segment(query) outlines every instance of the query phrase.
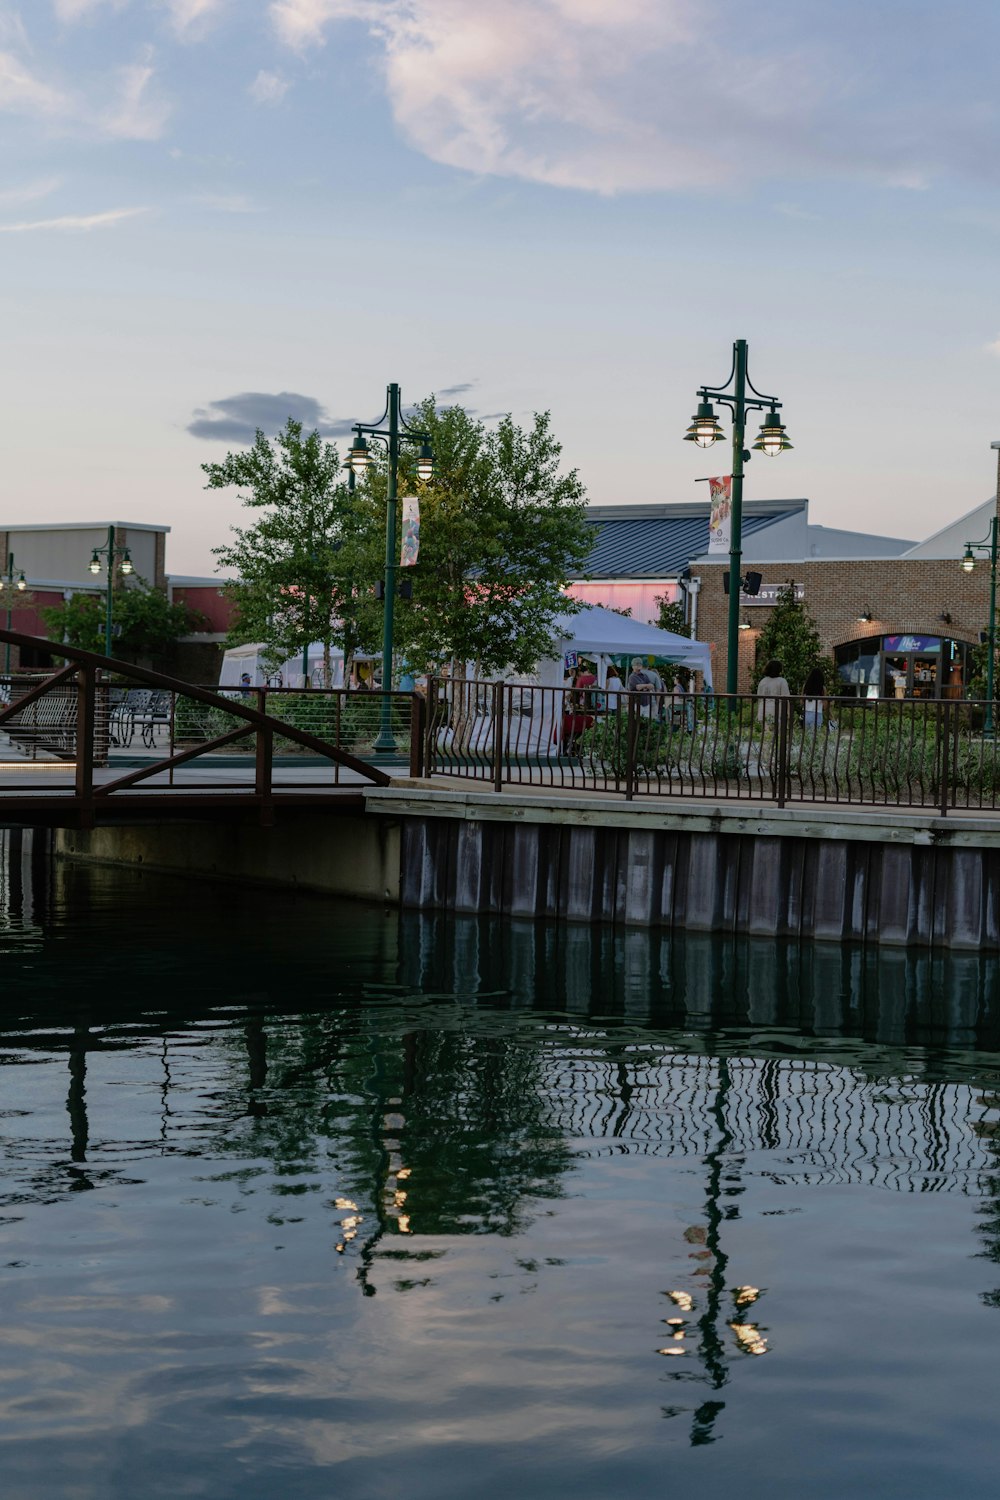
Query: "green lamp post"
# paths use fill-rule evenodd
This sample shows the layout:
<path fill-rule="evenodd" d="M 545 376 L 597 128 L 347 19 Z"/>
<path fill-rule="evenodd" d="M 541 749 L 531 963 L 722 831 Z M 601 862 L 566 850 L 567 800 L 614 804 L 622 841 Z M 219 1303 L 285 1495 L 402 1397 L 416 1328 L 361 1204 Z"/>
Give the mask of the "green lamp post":
<path fill-rule="evenodd" d="M 26 580 L 24 572 L 20 570 L 15 583 L 15 563 L 14 556 L 11 552 L 8 557 L 8 564 L 6 576 L 2 580 L 6 604 L 6 628 L 9 633 L 12 626 L 12 616 L 13 596 L 15 588 L 22 593 L 26 588 Z M 11 668 L 11 647 L 9 641 L 5 648 L 5 674 L 9 679 Z"/>
<path fill-rule="evenodd" d="M 782 404 L 777 398 L 763 395 L 754 388 L 748 376 L 748 345 L 746 340 L 736 340 L 733 347 L 733 364 L 729 377 L 722 387 L 715 388 L 704 386 L 698 390 L 699 406 L 683 439 L 706 449 L 725 436 L 714 410 L 713 401 L 730 408 L 733 415 L 733 436 L 729 592 L 727 647 L 727 694 L 737 693 L 742 551 L 742 505 L 744 465 L 752 453 L 744 448 L 747 411 L 758 410 L 766 413 L 752 451 L 771 457 L 791 449 L 779 413 Z"/>
<path fill-rule="evenodd" d="M 994 738 L 994 670 L 996 646 L 996 605 L 998 554 L 998 518 L 995 513 L 992 518 L 988 536 L 979 542 L 966 544 L 966 550 L 961 563 L 963 571 L 971 573 L 975 567 L 976 553 L 988 556 L 990 561 L 990 583 L 987 646 L 988 652 L 987 663 L 986 708 L 984 724 L 984 738 Z"/>
<path fill-rule="evenodd" d="M 128 547 L 119 547 L 115 541 L 115 528 L 113 524 L 108 526 L 106 542 L 104 546 L 94 548 L 88 570 L 95 576 L 101 572 L 101 557 L 107 557 L 107 574 L 105 620 L 105 656 L 110 657 L 112 652 L 113 620 L 113 587 L 115 562 L 119 562 L 120 572 L 124 575 L 129 575 L 134 571 Z"/>
<path fill-rule="evenodd" d="M 401 445 L 405 442 L 419 447 L 416 469 L 418 477 L 426 483 L 433 477 L 433 460 L 429 434 L 411 429 L 402 417 L 400 386 L 394 382 L 387 387 L 386 411 L 376 424 L 354 424 L 356 436 L 347 459 L 354 475 L 363 476 L 373 459 L 365 434 L 385 444 L 388 454 L 388 474 L 386 498 L 386 539 L 383 608 L 382 687 L 380 731 L 373 747 L 377 752 L 390 753 L 398 748 L 392 732 L 391 699 L 393 664 L 393 627 L 397 569 L 396 512 L 398 489 L 398 468 Z"/>

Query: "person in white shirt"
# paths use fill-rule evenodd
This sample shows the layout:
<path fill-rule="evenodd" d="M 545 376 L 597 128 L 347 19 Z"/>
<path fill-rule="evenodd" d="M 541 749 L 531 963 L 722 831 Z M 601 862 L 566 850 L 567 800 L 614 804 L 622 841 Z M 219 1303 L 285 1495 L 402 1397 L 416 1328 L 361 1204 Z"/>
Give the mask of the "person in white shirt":
<path fill-rule="evenodd" d="M 775 718 L 778 698 L 790 696 L 790 689 L 787 681 L 783 675 L 781 661 L 772 658 L 766 665 L 764 674 L 760 680 L 757 689 L 758 704 L 757 717 L 759 723 L 771 723 Z"/>

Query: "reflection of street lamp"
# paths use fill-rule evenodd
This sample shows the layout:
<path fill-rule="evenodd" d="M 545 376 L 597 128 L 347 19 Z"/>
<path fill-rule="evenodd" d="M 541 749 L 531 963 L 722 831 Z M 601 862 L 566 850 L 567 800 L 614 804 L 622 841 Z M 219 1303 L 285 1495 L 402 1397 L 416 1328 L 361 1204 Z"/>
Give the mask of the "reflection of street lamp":
<path fill-rule="evenodd" d="M 733 415 L 733 455 L 730 534 L 730 579 L 727 644 L 727 693 L 736 694 L 738 682 L 738 653 L 740 600 L 743 466 L 752 454 L 744 448 L 746 412 L 750 410 L 767 411 L 758 437 L 752 445 L 753 451 L 775 456 L 791 448 L 779 415 L 780 402 L 775 398 L 763 396 L 752 386 L 747 373 L 748 347 L 744 339 L 734 343 L 733 365 L 727 382 L 721 388 L 701 387 L 698 408 L 684 439 L 706 449 L 725 435 L 709 398 L 731 408 Z"/>
<path fill-rule="evenodd" d="M 105 655 L 110 657 L 112 649 L 113 619 L 113 582 L 115 561 L 119 560 L 120 572 L 124 575 L 129 575 L 134 571 L 128 547 L 118 547 L 115 541 L 115 525 L 109 525 L 106 545 L 94 548 L 88 571 L 97 576 L 101 570 L 101 557 L 106 555 L 108 572 L 106 594 L 105 631 Z"/>
<path fill-rule="evenodd" d="M 977 552 L 990 557 L 990 586 L 987 643 L 988 648 L 986 697 L 987 701 L 983 737 L 992 738 L 994 733 L 994 668 L 996 644 L 996 603 L 998 556 L 998 516 L 994 514 L 991 521 L 989 535 L 980 542 L 966 544 L 966 550 L 961 565 L 964 572 L 971 573 L 975 566 Z"/>
<path fill-rule="evenodd" d="M 2 585 L 6 602 L 6 628 L 9 633 L 12 626 L 12 613 L 13 597 L 15 588 L 22 593 L 26 588 L 26 580 L 23 570 L 19 574 L 15 582 L 15 565 L 13 553 L 8 556 L 8 567 L 6 577 L 0 580 Z M 5 675 L 9 677 L 11 669 L 11 649 L 9 641 L 5 649 Z"/>
<path fill-rule="evenodd" d="M 350 449 L 348 459 L 354 474 L 361 475 L 368 469 L 372 456 L 365 438 L 365 433 L 385 443 L 389 461 L 386 501 L 387 511 L 383 623 L 381 729 L 373 747 L 377 752 L 393 752 L 397 747 L 392 731 L 391 700 L 393 656 L 393 624 L 397 562 L 396 551 L 396 511 L 400 446 L 403 441 L 420 446 L 416 469 L 418 478 L 427 483 L 433 475 L 433 462 L 429 434 L 410 429 L 402 418 L 400 387 L 395 383 L 388 385 L 386 411 L 377 424 L 355 424 L 356 437 Z M 381 424 L 387 421 L 389 427 L 383 428 Z"/>

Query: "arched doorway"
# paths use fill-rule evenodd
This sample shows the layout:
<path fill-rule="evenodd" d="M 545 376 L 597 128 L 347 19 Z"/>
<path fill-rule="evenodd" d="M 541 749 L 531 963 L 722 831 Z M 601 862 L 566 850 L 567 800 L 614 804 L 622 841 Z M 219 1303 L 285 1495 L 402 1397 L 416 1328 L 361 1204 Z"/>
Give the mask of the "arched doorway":
<path fill-rule="evenodd" d="M 964 697 L 969 677 L 970 643 L 949 638 L 915 633 L 902 633 L 893 635 L 869 636 L 834 647 L 834 654 L 843 695 L 867 698 L 932 699 Z"/>

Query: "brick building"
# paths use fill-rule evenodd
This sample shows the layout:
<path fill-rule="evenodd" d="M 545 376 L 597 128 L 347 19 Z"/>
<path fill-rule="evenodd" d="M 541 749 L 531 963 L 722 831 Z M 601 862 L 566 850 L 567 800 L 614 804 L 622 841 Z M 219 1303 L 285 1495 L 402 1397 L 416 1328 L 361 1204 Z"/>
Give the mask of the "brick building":
<path fill-rule="evenodd" d="M 752 567 L 763 575 L 762 595 L 755 599 L 741 597 L 739 690 L 748 690 L 759 634 L 770 615 L 775 588 L 793 581 L 818 628 L 823 650 L 836 659 L 845 691 L 863 696 L 933 697 L 959 695 L 968 682 L 968 654 L 988 624 L 989 559 L 981 559 L 971 573 L 960 567 L 966 543 L 986 537 L 998 502 L 992 499 L 898 557 L 767 559 L 756 547 Z M 727 630 L 729 601 L 722 583 L 728 560 L 704 555 L 692 561 L 691 568 L 700 578 L 699 638 L 712 642 L 716 686 L 724 685 L 727 673 Z"/>

